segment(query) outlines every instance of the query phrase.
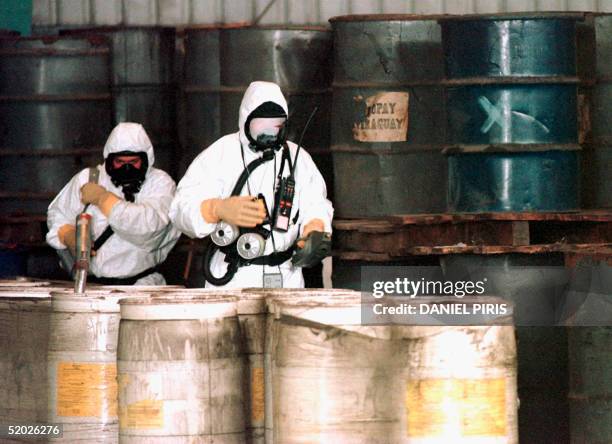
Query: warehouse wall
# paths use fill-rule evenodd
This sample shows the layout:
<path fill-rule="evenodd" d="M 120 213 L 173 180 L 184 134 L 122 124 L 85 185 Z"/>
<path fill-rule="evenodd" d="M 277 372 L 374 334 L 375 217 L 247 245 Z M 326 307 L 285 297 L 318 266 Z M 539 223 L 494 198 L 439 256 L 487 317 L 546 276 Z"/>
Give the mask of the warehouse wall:
<path fill-rule="evenodd" d="M 67 25 L 115 25 L 119 24 L 136 25 L 180 25 L 204 23 L 225 23 L 241 21 L 251 21 L 263 11 L 270 0 L 60 0 L 33 0 L 34 25 L 44 26 Z M 309 24 L 324 23 L 332 16 L 347 14 L 388 13 L 453 14 L 525 11 L 570 10 L 612 12 L 612 0 L 276 0 L 259 22 L 263 24 Z"/>

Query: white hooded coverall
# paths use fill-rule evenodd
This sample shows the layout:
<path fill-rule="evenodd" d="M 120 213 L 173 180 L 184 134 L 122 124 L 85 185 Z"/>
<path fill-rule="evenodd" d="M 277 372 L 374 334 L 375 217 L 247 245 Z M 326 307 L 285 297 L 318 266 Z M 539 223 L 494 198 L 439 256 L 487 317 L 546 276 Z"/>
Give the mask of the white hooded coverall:
<path fill-rule="evenodd" d="M 199 207 L 204 200 L 229 197 L 239 177 L 247 165 L 264 154 L 250 149 L 244 126 L 249 115 L 263 103 L 270 101 L 280 105 L 288 116 L 287 103 L 278 85 L 268 82 L 257 81 L 250 84 L 244 95 L 239 111 L 239 131 L 222 137 L 197 156 L 178 185 L 176 194 L 170 210 L 170 218 L 181 231 L 192 238 L 202 238 L 212 233 L 216 224 L 205 222 Z M 289 249 L 301 234 L 304 226 L 313 219 L 323 220 L 325 231 L 330 232 L 333 213 L 332 203 L 326 198 L 327 193 L 325 183 L 310 155 L 302 146 L 295 169 L 295 193 L 289 229 L 286 233 L 273 231 L 274 245 L 270 237 L 266 240 L 265 255 Z M 303 272 L 289 260 L 279 266 L 248 265 L 240 267 L 233 278 L 225 287 L 230 288 L 263 287 L 263 273 L 281 273 L 283 288 L 304 288 Z M 272 214 L 276 182 L 282 159 L 282 148 L 276 152 L 275 159 L 265 162 L 253 171 L 240 195 L 264 195 L 269 213 Z M 214 276 L 220 277 L 225 274 L 227 267 L 223 253 L 217 252 L 212 260 L 211 269 Z M 288 142 L 292 163 L 295 158 L 297 146 L 294 142 Z M 283 177 L 290 175 L 289 166 L 285 163 Z M 293 220 L 299 209 L 299 218 L 294 225 Z M 205 287 L 214 287 L 208 282 Z"/>
<path fill-rule="evenodd" d="M 124 151 L 145 152 L 148 160 L 148 168 L 145 179 L 133 203 L 125 200 L 119 201 L 112 209 L 108 219 L 95 204 L 88 207 L 87 212 L 92 215 L 92 242 L 101 235 L 109 224 L 114 232 L 93 256 L 90 263 L 90 272 L 97 277 L 114 278 L 129 278 L 163 262 L 179 238 L 180 232 L 170 223 L 168 212 L 175 190 L 175 184 L 172 178 L 165 172 L 152 166 L 154 162 L 154 151 L 150 140 L 142 126 L 135 123 L 121 123 L 114 128 L 105 144 L 103 155 L 105 159 L 109 154 Z M 49 231 L 46 237 L 47 243 L 55 249 L 67 248 L 58 238 L 58 230 L 65 224 L 75 224 L 76 216 L 83 211 L 84 205 L 81 201 L 80 188 L 89 181 L 89 169 L 84 169 L 73 177 L 49 205 L 47 219 Z M 97 166 L 99 173 L 98 184 L 123 199 L 122 189 L 113 184 L 103 164 Z M 153 273 L 138 280 L 135 285 L 162 285 L 166 282 L 161 274 Z"/>

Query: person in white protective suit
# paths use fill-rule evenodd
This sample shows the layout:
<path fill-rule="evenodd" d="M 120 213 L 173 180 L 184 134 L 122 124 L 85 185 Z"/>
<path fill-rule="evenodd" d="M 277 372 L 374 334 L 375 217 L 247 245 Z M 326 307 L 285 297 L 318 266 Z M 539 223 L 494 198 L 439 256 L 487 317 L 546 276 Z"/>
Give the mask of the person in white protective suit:
<path fill-rule="evenodd" d="M 57 250 L 68 248 L 74 255 L 75 245 L 75 222 L 77 215 L 85 209 L 92 217 L 92 257 L 89 270 L 93 276 L 87 281 L 113 285 L 165 285 L 165 278 L 156 270 L 156 266 L 162 263 L 179 238 L 180 232 L 170 223 L 168 212 L 175 190 L 175 183 L 167 173 L 154 167 L 154 152 L 152 144 L 143 127 L 136 123 L 120 123 L 112 131 L 104 147 L 104 164 L 96 166 L 99 180 L 90 182 L 91 172 L 88 167 L 74 176 L 49 205 L 47 219 L 49 231 L 46 237 L 47 243 Z"/>
<path fill-rule="evenodd" d="M 278 85 L 269 82 L 257 81 L 250 84 L 243 97 L 239 110 L 238 132 L 223 136 L 196 157 L 179 183 L 170 211 L 170 218 L 181 231 L 192 238 L 202 238 L 211 235 L 212 241 L 230 244 L 222 248 L 211 244 L 204 254 L 204 273 L 207 287 L 271 287 L 302 288 L 304 284 L 301 268 L 293 265 L 291 253 L 304 246 L 304 241 L 312 234 L 331 233 L 333 212 L 332 204 L 327 198 L 325 182 L 309 154 L 301 147 L 296 161 L 297 145 L 284 139 L 288 109 L 287 103 Z M 295 183 L 293 200 L 289 204 L 288 216 L 278 218 L 283 229 L 274 229 L 275 214 L 279 213 L 281 199 L 277 195 L 283 178 L 287 179 L 292 174 Z M 255 259 L 239 257 L 232 248 L 240 251 L 252 247 L 252 237 L 241 243 L 243 233 L 254 230 L 261 234 L 261 228 L 268 230 L 263 247 L 260 242 Z M 236 238 L 236 226 L 241 237 Z"/>

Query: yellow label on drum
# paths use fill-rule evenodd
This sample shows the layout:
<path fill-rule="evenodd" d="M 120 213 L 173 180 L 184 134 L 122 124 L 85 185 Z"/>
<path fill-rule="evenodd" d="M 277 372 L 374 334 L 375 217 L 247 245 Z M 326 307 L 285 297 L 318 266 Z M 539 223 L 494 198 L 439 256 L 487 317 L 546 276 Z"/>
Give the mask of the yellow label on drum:
<path fill-rule="evenodd" d="M 459 436 L 505 436 L 507 432 L 506 421 L 506 401 L 505 378 L 494 378 L 492 379 L 427 379 L 412 381 L 408 381 L 406 393 L 407 427 L 407 435 L 411 437 L 429 437 L 442 435 Z"/>
<path fill-rule="evenodd" d="M 143 400 L 128 405 L 127 407 L 122 409 L 120 413 L 120 428 L 149 429 L 163 428 L 164 424 L 163 411 L 163 400 Z"/>
<path fill-rule="evenodd" d="M 57 368 L 56 384 L 57 388 L 57 416 L 93 417 L 104 418 L 117 416 L 117 369 L 115 363 L 87 363 L 59 362 Z"/>
<path fill-rule="evenodd" d="M 362 121 L 353 123 L 353 138 L 358 141 L 365 142 L 397 142 L 406 141 L 408 136 L 409 104 L 409 92 L 381 92 L 377 94 L 364 99 L 362 96 L 355 97 L 355 101 L 359 102 L 365 101 L 365 115 Z"/>
<path fill-rule="evenodd" d="M 251 373 L 251 421 L 256 422 L 263 421 L 264 419 L 265 406 L 264 373 L 264 368 L 252 368 Z"/>

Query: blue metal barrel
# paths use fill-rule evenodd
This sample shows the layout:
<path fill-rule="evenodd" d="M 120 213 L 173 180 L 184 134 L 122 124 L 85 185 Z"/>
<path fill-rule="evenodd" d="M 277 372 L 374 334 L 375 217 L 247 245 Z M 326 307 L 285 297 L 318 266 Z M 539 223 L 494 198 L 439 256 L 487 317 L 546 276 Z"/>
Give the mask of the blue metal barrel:
<path fill-rule="evenodd" d="M 468 212 L 489 211 L 504 211 L 527 210 L 554 211 L 565 207 L 578 208 L 578 183 L 575 179 L 579 177 L 578 164 L 578 151 L 563 151 L 515 152 L 500 153 L 483 153 L 448 155 L 449 175 L 448 201 L 450 207 Z"/>
<path fill-rule="evenodd" d="M 541 13 L 537 14 L 502 14 L 487 16 L 466 16 L 445 18 L 441 20 L 446 76 L 446 103 L 448 123 L 447 148 L 449 174 L 448 206 L 451 211 L 561 211 L 580 208 L 580 158 L 576 52 L 577 23 L 585 15 L 574 13 Z"/>

